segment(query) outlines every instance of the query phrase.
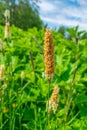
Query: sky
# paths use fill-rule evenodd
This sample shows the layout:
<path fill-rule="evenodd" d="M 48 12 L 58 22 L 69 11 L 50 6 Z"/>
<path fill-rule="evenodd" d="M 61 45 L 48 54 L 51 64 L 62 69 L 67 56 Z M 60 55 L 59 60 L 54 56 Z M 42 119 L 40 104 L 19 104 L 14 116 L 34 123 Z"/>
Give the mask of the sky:
<path fill-rule="evenodd" d="M 43 20 L 44 24 L 46 24 L 49 26 L 47 27 L 54 28 L 60 28 L 58 27 L 63 25 L 67 27 L 73 27 L 79 25 L 79 28 L 82 30 L 87 30 L 87 0 L 39 0 L 42 2 L 38 3 L 39 9 L 40 18 Z"/>

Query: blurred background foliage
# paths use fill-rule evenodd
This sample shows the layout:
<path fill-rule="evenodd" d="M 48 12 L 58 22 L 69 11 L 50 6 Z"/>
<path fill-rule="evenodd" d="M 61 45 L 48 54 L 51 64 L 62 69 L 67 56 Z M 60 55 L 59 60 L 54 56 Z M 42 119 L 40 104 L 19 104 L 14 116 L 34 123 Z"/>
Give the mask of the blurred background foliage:
<path fill-rule="evenodd" d="M 0 25 L 4 25 L 5 23 L 4 13 L 7 8 L 8 10 L 9 8 L 11 17 L 10 21 L 11 25 L 13 24 L 18 27 L 23 29 L 26 30 L 29 28 L 36 27 L 39 29 L 41 28 L 43 24 L 42 21 L 39 16 L 38 9 L 39 7 L 37 6 L 37 2 L 40 2 L 37 0 L 0 0 Z"/>

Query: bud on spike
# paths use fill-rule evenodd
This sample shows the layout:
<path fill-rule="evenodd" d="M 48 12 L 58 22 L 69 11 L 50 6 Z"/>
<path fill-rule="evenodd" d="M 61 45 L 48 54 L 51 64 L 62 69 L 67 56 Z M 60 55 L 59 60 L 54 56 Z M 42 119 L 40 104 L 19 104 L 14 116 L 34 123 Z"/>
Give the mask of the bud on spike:
<path fill-rule="evenodd" d="M 5 38 L 9 38 L 10 36 L 10 23 L 8 21 L 5 25 Z"/>

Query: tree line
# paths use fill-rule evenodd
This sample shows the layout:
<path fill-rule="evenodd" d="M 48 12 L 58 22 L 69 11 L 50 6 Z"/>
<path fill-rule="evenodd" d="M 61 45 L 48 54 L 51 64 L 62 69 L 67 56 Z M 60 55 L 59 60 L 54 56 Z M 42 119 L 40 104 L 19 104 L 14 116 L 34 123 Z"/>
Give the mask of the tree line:
<path fill-rule="evenodd" d="M 6 9 L 9 9 L 10 11 L 10 22 L 11 26 L 13 24 L 18 27 L 23 29 L 26 30 L 29 28 L 31 28 L 35 26 L 36 27 L 39 29 L 41 28 L 43 24 L 41 19 L 40 19 L 38 11 L 37 2 L 40 2 L 37 0 L 2 0 L 4 1 L 0 0 L 0 25 L 4 25 L 5 23 L 4 13 Z"/>

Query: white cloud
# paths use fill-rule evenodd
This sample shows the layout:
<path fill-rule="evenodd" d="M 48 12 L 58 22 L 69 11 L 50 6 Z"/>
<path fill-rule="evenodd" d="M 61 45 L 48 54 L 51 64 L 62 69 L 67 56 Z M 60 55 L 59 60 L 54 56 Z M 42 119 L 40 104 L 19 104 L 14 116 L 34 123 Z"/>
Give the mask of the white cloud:
<path fill-rule="evenodd" d="M 41 19 L 42 19 L 46 22 L 51 22 L 49 23 L 57 24 L 58 22 L 54 19 L 42 16 L 41 15 Z"/>
<path fill-rule="evenodd" d="M 59 18 L 57 17 L 55 19 L 51 19 L 51 18 L 44 17 L 42 16 L 41 18 L 46 22 L 49 22 L 54 24 L 59 24 L 59 25 L 74 26 L 78 25 L 79 23 L 78 21 L 75 21 L 75 20 L 68 20 L 65 17 L 62 17 L 61 18 L 60 17 Z M 56 19 L 56 20 L 55 20 Z"/>
<path fill-rule="evenodd" d="M 41 1 L 38 5 L 40 6 L 41 11 L 50 12 L 51 11 L 52 12 L 55 8 L 53 4 L 49 2 L 45 1 Z"/>
<path fill-rule="evenodd" d="M 80 25 L 80 29 L 86 29 L 87 31 L 87 22 L 82 22 L 74 20 L 69 20 L 71 19 L 67 20 L 67 18 L 63 17 L 59 18 L 61 17 L 58 18 L 58 17 L 54 19 L 53 19 L 46 17 L 41 16 L 41 17 L 45 23 L 50 23 L 52 26 L 52 24 L 55 25 L 54 28 L 55 26 L 58 27 L 58 25 L 72 26 L 75 26 Z M 55 19 L 56 19 L 56 20 L 55 21 Z"/>
<path fill-rule="evenodd" d="M 67 0 L 68 2 L 65 3 L 64 1 L 67 1 L 65 0 L 53 0 L 55 1 L 44 0 L 40 5 L 39 3 L 40 9 L 40 14 L 41 18 L 44 22 L 49 24 L 49 26 L 52 26 L 52 24 L 57 27 L 58 25 L 73 26 L 79 25 L 81 29 L 86 29 L 87 31 L 87 8 L 86 10 L 87 6 L 86 8 L 87 2 L 87 0 Z M 70 1 L 75 3 L 73 4 L 67 3 L 69 2 L 71 2 Z M 77 2 L 79 6 L 77 6 L 76 2 Z"/>
<path fill-rule="evenodd" d="M 70 6 L 72 7 L 67 7 L 62 10 L 61 14 L 65 14 L 66 16 L 73 17 L 77 18 L 84 19 L 87 17 L 87 12 L 86 8 L 78 7 L 79 8 L 75 7 L 74 7 Z"/>
<path fill-rule="evenodd" d="M 87 6 L 87 0 L 77 0 L 78 3 L 82 6 Z"/>

